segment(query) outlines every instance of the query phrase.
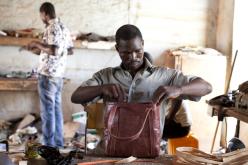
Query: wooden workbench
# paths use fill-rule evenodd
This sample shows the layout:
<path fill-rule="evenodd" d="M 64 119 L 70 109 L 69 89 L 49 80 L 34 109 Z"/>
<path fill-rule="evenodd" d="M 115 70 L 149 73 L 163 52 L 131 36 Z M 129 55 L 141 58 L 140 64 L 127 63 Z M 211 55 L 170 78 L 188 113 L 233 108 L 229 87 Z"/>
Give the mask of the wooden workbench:
<path fill-rule="evenodd" d="M 235 107 L 225 107 L 217 106 L 213 106 L 213 115 L 216 116 L 222 115 L 224 117 L 233 117 L 242 121 L 248 123 L 248 114 L 240 112 L 235 109 Z"/>
<path fill-rule="evenodd" d="M 129 164 L 136 165 L 165 165 L 163 164 L 170 165 L 179 165 L 178 161 L 177 163 L 176 161 L 176 157 L 166 156 L 161 156 L 155 159 L 138 159 L 134 162 L 133 162 Z M 124 158 L 117 158 L 103 157 L 85 156 L 84 158 L 80 160 L 76 160 L 75 164 L 76 163 L 91 162 L 102 160 L 120 160 Z M 18 165 L 11 162 L 9 157 L 8 155 L 4 153 L 0 153 L 0 165 Z M 28 165 L 47 165 L 46 161 L 43 159 L 32 159 L 28 160 Z M 103 163 L 105 164 L 109 164 L 110 165 L 115 163 Z"/>

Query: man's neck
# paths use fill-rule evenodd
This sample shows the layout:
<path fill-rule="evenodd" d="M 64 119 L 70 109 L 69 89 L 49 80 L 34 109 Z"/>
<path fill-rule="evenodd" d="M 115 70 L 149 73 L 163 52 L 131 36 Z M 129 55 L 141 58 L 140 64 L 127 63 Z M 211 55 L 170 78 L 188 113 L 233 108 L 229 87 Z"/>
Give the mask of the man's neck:
<path fill-rule="evenodd" d="M 140 66 L 142 67 L 140 67 L 136 70 L 135 71 L 127 70 L 131 75 L 133 79 L 134 78 L 136 74 L 140 71 L 145 68 L 145 62 L 142 62 L 144 63 Z"/>

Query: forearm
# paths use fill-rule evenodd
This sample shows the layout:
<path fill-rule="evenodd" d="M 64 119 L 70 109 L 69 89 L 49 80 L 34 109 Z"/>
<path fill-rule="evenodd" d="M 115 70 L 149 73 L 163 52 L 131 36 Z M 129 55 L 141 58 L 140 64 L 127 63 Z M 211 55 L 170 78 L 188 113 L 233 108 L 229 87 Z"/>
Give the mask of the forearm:
<path fill-rule="evenodd" d="M 182 104 L 182 100 L 180 99 L 172 99 L 171 101 L 171 105 L 168 115 L 167 114 L 168 119 L 172 119 L 171 120 L 175 117 L 176 114 L 179 110 Z"/>
<path fill-rule="evenodd" d="M 203 96 L 210 93 L 212 91 L 212 87 L 211 84 L 210 84 L 204 80 L 200 78 L 198 78 L 192 81 L 188 84 L 180 87 L 181 89 L 181 95 L 200 96 Z"/>
<path fill-rule="evenodd" d="M 88 86 L 84 87 L 80 87 L 72 94 L 71 99 L 72 102 L 78 104 L 83 104 L 88 102 L 94 99 L 95 97 L 103 95 L 102 94 L 102 90 L 101 86 Z"/>
<path fill-rule="evenodd" d="M 47 45 L 43 43 L 40 42 L 36 44 L 36 48 L 37 48 L 42 51 L 50 55 L 54 55 L 55 57 L 56 53 L 56 49 L 55 46 L 51 45 Z"/>

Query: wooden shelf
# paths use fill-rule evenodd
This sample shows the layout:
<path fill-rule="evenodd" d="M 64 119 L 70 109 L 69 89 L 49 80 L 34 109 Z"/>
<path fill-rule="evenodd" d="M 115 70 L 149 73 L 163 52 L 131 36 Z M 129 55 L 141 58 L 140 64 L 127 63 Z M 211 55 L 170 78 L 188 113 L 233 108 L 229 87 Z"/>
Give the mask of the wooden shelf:
<path fill-rule="evenodd" d="M 0 78 L 0 91 L 37 91 L 37 79 L 35 78 L 24 79 L 10 78 Z"/>
<path fill-rule="evenodd" d="M 73 41 L 74 45 L 74 48 L 83 49 L 88 49 L 105 50 L 114 50 L 114 47 L 115 43 L 111 42 L 106 42 L 102 41 L 96 42 L 91 42 L 76 40 L 77 41 Z M 25 38 L 9 37 L 4 36 L 0 37 L 0 45 L 7 46 L 24 46 L 31 42 L 32 41 L 36 40 L 37 41 L 41 41 L 40 39 L 34 38 Z"/>
<path fill-rule="evenodd" d="M 37 88 L 38 82 L 37 78 L 29 78 L 25 79 L 17 78 L 0 78 L 0 91 L 35 91 L 39 90 Z M 70 81 L 70 79 L 68 79 L 64 78 L 64 84 L 68 84 Z"/>

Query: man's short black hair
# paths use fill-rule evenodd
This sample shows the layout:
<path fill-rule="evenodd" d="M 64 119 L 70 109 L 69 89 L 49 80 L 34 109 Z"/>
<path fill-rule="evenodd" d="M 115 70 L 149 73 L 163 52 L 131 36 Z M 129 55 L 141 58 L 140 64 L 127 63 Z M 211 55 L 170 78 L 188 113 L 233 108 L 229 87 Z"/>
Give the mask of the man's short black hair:
<path fill-rule="evenodd" d="M 141 33 L 139 29 L 135 26 L 130 24 L 128 24 L 121 26 L 117 31 L 115 37 L 116 43 L 118 44 L 120 40 L 128 40 L 132 39 L 136 37 L 139 37 L 142 41 L 143 39 L 143 38 Z"/>
<path fill-rule="evenodd" d="M 40 12 L 44 12 L 45 14 L 50 16 L 51 19 L 56 18 L 56 16 L 55 9 L 53 4 L 49 2 L 44 2 L 40 7 Z"/>

